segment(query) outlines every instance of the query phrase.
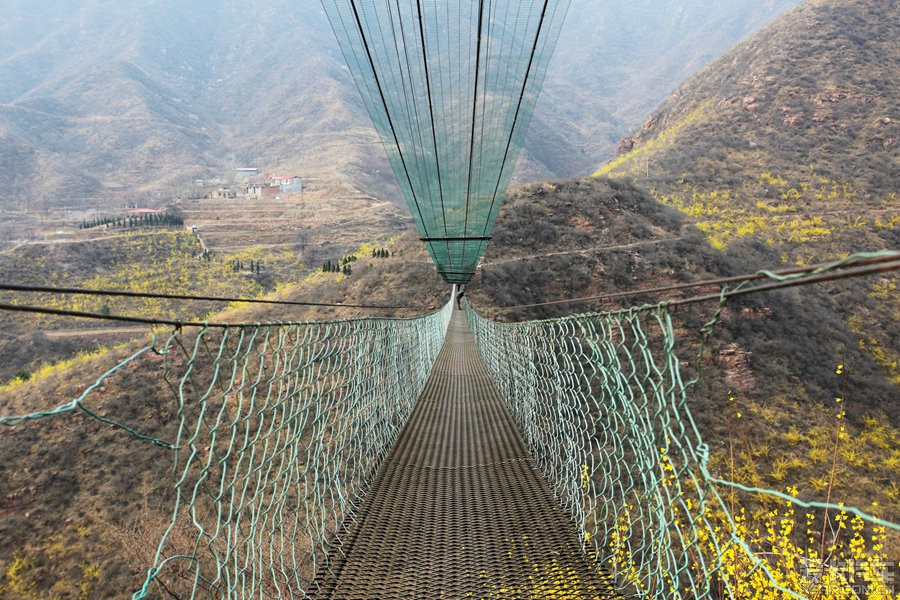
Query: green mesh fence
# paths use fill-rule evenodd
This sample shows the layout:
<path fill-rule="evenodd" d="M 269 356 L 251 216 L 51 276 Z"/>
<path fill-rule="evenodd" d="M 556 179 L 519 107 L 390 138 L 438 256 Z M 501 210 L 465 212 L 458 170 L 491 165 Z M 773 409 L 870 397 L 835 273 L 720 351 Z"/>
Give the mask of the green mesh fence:
<path fill-rule="evenodd" d="M 171 518 L 143 585 L 132 597 L 304 598 L 340 525 L 351 517 L 371 478 L 409 416 L 442 345 L 451 313 L 449 304 L 442 311 L 417 319 L 366 319 L 332 322 L 265 325 L 172 334 L 165 342 L 145 347 L 99 378 L 80 397 L 53 410 L 0 418 L 2 426 L 79 411 L 171 450 L 174 499 Z M 163 392 L 160 402 L 174 419 L 172 439 L 149 438 L 134 424 L 126 425 L 96 414 L 94 396 L 113 376 L 128 378 L 130 387 L 138 389 L 143 383 Z"/>
<path fill-rule="evenodd" d="M 382 140 L 388 156 L 424 241 L 441 275 L 447 282 L 468 283 L 484 250 L 518 156 L 568 4 L 568 0 L 448 0 L 436 3 L 419 0 L 323 0 L 323 4 L 367 109 Z"/>
<path fill-rule="evenodd" d="M 699 433 L 686 400 L 686 385 L 674 353 L 675 333 L 669 308 L 658 307 L 514 324 L 498 324 L 468 312 L 480 354 L 530 448 L 532 456 L 566 510 L 578 525 L 585 551 L 593 555 L 598 567 L 613 576 L 622 595 L 654 598 L 892 598 L 894 563 L 890 562 L 883 546 L 888 530 L 900 530 L 900 526 L 843 505 L 800 501 L 794 493 L 750 488 L 714 477 L 708 468 L 710 450 Z M 738 490 L 771 508 L 762 532 L 754 531 L 747 512 L 730 509 L 730 490 Z M 824 519 L 828 521 L 828 542 L 821 553 L 818 536 Z M 817 540 L 809 544 L 802 530 L 804 520 Z"/>

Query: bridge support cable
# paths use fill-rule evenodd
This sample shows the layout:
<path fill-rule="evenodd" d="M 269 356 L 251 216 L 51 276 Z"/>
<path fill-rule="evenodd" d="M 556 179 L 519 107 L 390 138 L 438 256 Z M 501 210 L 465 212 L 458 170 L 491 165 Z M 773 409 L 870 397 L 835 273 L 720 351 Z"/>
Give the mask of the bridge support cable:
<path fill-rule="evenodd" d="M 413 307 L 403 306 L 381 305 L 366 305 L 301 301 L 285 300 L 275 300 L 264 298 L 250 298 L 177 294 L 170 294 L 155 292 L 139 292 L 120 290 L 110 290 L 49 286 L 40 286 L 4 283 L 0 283 L 0 291 L 83 295 L 92 296 L 126 297 L 135 298 L 164 299 L 194 301 L 203 301 L 290 306 L 297 306 L 364 309 L 376 310 L 399 309 L 410 309 Z"/>
<path fill-rule="evenodd" d="M 879 252 L 857 253 L 839 261 L 772 271 L 761 270 L 755 273 L 701 281 L 616 292 L 600 295 L 502 307 L 495 309 L 501 311 L 510 311 L 537 307 L 580 304 L 604 300 L 641 296 L 657 295 L 668 292 L 679 292 L 695 288 L 718 286 L 728 298 L 778 289 L 889 272 L 900 270 L 900 251 L 881 251 Z M 720 299 L 721 292 L 712 295 L 694 296 L 666 302 L 668 306 L 678 306 Z M 747 286 L 753 282 L 767 279 L 769 282 L 756 286 Z"/>
<path fill-rule="evenodd" d="M 684 382 L 675 349 L 674 302 L 617 311 L 511 324 L 489 321 L 468 307 L 468 315 L 482 360 L 506 403 L 537 465 L 578 529 L 585 549 L 607 572 L 614 573 L 619 594 L 672 599 L 772 597 L 785 598 L 852 597 L 838 594 L 862 585 L 881 593 L 888 589 L 891 566 L 878 550 L 900 540 L 900 522 L 883 519 L 859 507 L 800 499 L 795 485 L 786 492 L 738 484 L 723 477 L 711 467 L 711 448 L 698 429 L 686 396 L 694 381 Z M 735 281 L 715 296 L 687 299 L 691 302 L 719 300 L 718 312 L 702 329 L 701 353 L 730 297 L 785 287 L 899 270 L 896 252 L 854 255 L 836 263 L 781 274 L 765 271 Z M 733 496 L 740 492 L 767 506 L 779 507 L 768 542 L 750 540 L 745 525 L 750 514 L 734 511 Z M 819 540 L 806 546 L 784 531 L 794 511 L 817 523 L 828 555 L 821 552 Z M 860 556 L 868 535 L 875 552 Z M 826 541 L 822 520 L 832 526 L 832 540 Z M 842 538 L 848 558 L 840 558 L 837 539 Z M 868 565 L 848 574 L 847 563 Z M 770 281 L 752 288 L 747 283 L 762 279 Z"/>
<path fill-rule="evenodd" d="M 450 0 L 446 2 L 424 2 L 420 0 L 322 0 L 327 15 L 427 247 L 440 273 L 449 283 L 468 283 L 483 252 L 502 198 L 511 177 L 570 0 Z"/>

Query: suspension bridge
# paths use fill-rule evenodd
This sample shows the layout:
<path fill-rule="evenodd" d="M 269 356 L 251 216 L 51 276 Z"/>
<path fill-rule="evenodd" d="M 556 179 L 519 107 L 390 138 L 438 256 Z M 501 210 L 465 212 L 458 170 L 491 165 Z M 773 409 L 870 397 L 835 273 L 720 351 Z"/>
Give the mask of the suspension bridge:
<path fill-rule="evenodd" d="M 794 494 L 743 486 L 709 471 L 710 448 L 693 421 L 683 369 L 675 353 L 674 303 L 515 324 L 495 323 L 450 301 L 438 312 L 411 319 L 371 318 L 311 323 L 221 323 L 166 321 L 3 304 L 0 308 L 175 326 L 97 377 L 80 395 L 56 406 L 0 416 L 3 429 L 83 415 L 137 443 L 157 446 L 171 459 L 171 507 L 133 599 L 171 598 L 818 598 L 845 589 L 851 578 L 825 554 L 788 555 L 776 547 L 755 548 L 741 533 L 742 517 L 725 498 L 735 490 L 803 511 L 828 515 L 850 544 L 865 534 L 883 537 L 900 526 L 854 507 L 798 498 Z M 469 282 L 482 255 L 519 150 L 568 3 L 562 0 L 448 2 L 324 0 L 323 4 L 438 272 L 452 285 Z M 722 281 L 721 293 L 688 299 L 719 307 L 700 334 L 707 339 L 729 299 L 741 294 L 899 269 L 900 253 L 883 252 L 787 272 L 763 272 Z M 96 409 L 107 385 L 150 380 L 154 402 L 169 407 L 170 418 L 154 426 Z M 877 560 L 859 565 L 865 581 L 877 583 Z M 69 289 L 65 293 L 119 294 Z"/>
<path fill-rule="evenodd" d="M 104 372 L 76 398 L 47 410 L 0 416 L 0 431 L 81 415 L 167 453 L 171 461 L 171 508 L 143 582 L 132 598 L 414 598 L 655 598 L 834 597 L 861 576 L 874 586 L 882 580 L 875 554 L 851 577 L 827 556 L 779 554 L 779 548 L 758 548 L 745 539 L 733 508 L 733 491 L 833 519 L 832 525 L 849 545 L 868 535 L 883 538 L 900 526 L 853 507 L 805 500 L 785 492 L 747 487 L 718 477 L 709 470 L 710 448 L 694 424 L 675 344 L 671 302 L 608 313 L 590 313 L 559 319 L 502 325 L 449 302 L 441 311 L 413 319 L 371 318 L 329 322 L 240 324 L 184 322 Z M 881 252 L 814 267 L 728 279 L 720 295 L 690 297 L 683 302 L 717 300 L 719 310 L 702 331 L 708 336 L 728 299 L 743 294 L 900 269 L 900 252 Z M 110 414 L 109 388 L 138 385 L 150 382 L 149 403 L 173 416 L 161 423 Z M 115 321 L 132 317 L 81 314 Z M 114 291 L 79 290 L 83 293 L 115 295 Z"/>

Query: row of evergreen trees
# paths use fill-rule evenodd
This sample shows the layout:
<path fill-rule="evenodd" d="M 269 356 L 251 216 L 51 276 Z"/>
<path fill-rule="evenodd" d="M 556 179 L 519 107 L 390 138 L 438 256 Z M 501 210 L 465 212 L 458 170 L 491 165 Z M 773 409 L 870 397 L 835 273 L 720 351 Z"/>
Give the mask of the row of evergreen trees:
<path fill-rule="evenodd" d="M 263 268 L 261 261 L 256 261 L 250 260 L 249 265 L 250 272 L 262 273 Z M 244 269 L 244 263 L 237 259 L 230 262 L 233 271 L 240 271 Z"/>
<path fill-rule="evenodd" d="M 322 272 L 329 273 L 342 273 L 346 275 L 352 274 L 352 270 L 349 262 L 341 264 L 337 263 L 333 263 L 329 260 L 323 264 L 322 268 Z"/>
<path fill-rule="evenodd" d="M 97 217 L 89 221 L 85 219 L 81 225 L 81 229 L 87 229 L 104 226 L 109 227 L 130 228 L 146 226 L 183 226 L 184 222 L 182 217 L 176 214 L 167 212 L 163 213 L 141 213 L 136 215 L 117 217 Z"/>
<path fill-rule="evenodd" d="M 352 268 L 349 264 L 358 260 L 358 256 L 354 254 L 350 254 L 344 256 L 340 261 L 333 263 L 329 260 L 323 264 L 322 271 L 328 273 L 342 273 L 346 275 L 352 274 Z"/>
<path fill-rule="evenodd" d="M 350 263 L 357 261 L 359 257 L 355 254 L 350 254 L 345 256 L 339 261 L 333 263 L 330 259 L 323 264 L 321 271 L 327 273 L 342 273 L 346 275 L 352 274 L 352 270 Z M 392 254 L 386 249 L 382 248 L 380 249 L 373 249 L 371 254 L 373 258 L 388 258 Z"/>

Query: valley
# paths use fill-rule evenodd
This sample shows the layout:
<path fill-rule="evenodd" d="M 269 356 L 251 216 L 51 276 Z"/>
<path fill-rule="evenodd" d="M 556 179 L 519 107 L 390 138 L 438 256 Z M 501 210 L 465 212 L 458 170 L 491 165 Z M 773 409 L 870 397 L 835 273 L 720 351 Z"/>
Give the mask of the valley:
<path fill-rule="evenodd" d="M 590 539 L 616 492 L 602 493 L 593 462 L 629 442 L 619 464 L 635 459 L 643 437 L 622 432 L 659 417 L 664 423 L 643 428 L 652 460 L 627 467 L 658 482 L 644 497 L 660 492 L 677 511 L 666 536 L 693 561 L 721 565 L 708 598 L 773 598 L 773 589 L 741 584 L 760 572 L 742 557 L 737 539 L 758 553 L 771 581 L 795 589 L 823 582 L 809 567 L 893 563 L 900 550 L 898 533 L 844 511 L 851 506 L 872 517 L 900 523 L 900 272 L 892 272 L 732 298 L 717 305 L 722 285 L 676 286 L 800 266 L 831 265 L 860 253 L 900 250 L 900 30 L 900 3 L 859 0 L 658 4 L 575 0 L 516 172 L 466 296 L 474 311 L 494 322 L 542 336 L 548 362 L 509 376 L 517 386 L 537 376 L 553 401 L 529 431 L 533 437 L 580 436 L 594 444 L 584 457 L 562 442 L 549 453 L 574 490 L 572 505 L 590 513 L 570 531 L 582 546 L 612 559 L 622 589 L 639 590 L 639 554 L 625 552 L 620 538 Z M 18 68 L 27 75 L 0 100 L 0 165 L 18 165 L 0 173 L 0 282 L 315 303 L 321 307 L 0 291 L 0 302 L 93 313 L 233 324 L 210 330 L 0 311 L 0 415 L 41 415 L 27 421 L 0 424 L 0 599 L 113 597 L 144 584 L 159 542 L 177 520 L 167 555 L 223 553 L 232 546 L 196 531 L 204 518 L 228 528 L 240 518 L 218 520 L 224 494 L 203 479 L 231 472 L 230 454 L 215 446 L 230 435 L 251 457 L 270 442 L 247 441 L 268 426 L 276 446 L 284 441 L 280 427 L 297 422 L 296 488 L 285 488 L 288 520 L 300 513 L 332 542 L 351 487 L 374 473 L 340 479 L 366 457 L 371 439 L 396 423 L 364 398 L 360 414 L 344 413 L 362 391 L 391 379 L 377 369 L 414 346 L 378 328 L 441 310 L 451 295 L 423 244 L 318 5 L 304 19 L 280 3 L 202 4 L 215 20 L 165 0 L 162 14 L 126 2 L 106 16 L 134 28 L 132 43 L 103 45 L 71 72 L 58 40 L 84 35 L 60 13 L 56 34 L 19 55 L 0 45 L 0 83 Z M 258 163 L 303 176 L 303 192 L 259 197 L 186 197 L 186 183 Z M 191 564 L 175 560 L 153 589 L 161 598 L 200 597 Z M 61 0 L 57 4 L 100 30 L 101 2 Z M 194 515 L 179 502 L 178 468 L 197 497 L 215 499 Z M 610 517 L 616 533 L 653 518 L 641 505 Z M 127 221 L 134 208 L 162 211 L 180 218 L 180 225 Z M 203 435 L 172 446 L 186 411 Z M 237 473 L 264 491 L 271 464 Z M 198 34 L 187 39 L 166 28 L 173 18 L 184 19 Z M 93 129 L 109 90 L 113 126 Z M 693 505 L 673 490 L 680 485 L 717 503 Z M 643 376 L 629 359 L 664 356 Z M 83 397 L 83 407 L 51 416 L 40 414 Z M 210 460 L 203 475 L 186 467 L 188 455 Z M 817 596 L 857 600 L 843 584 Z M 289 542 L 319 561 L 311 537 Z M 52 115 L 56 146 L 35 114 Z M 639 416 L 607 411 L 627 398 Z M 508 355 L 529 356 L 531 340 L 507 348 Z M 356 347 L 348 331 L 379 331 Z M 304 462 L 312 448 L 328 458 L 324 466 Z M 649 409 L 650 401 L 670 394 L 674 405 Z M 678 529 L 685 520 L 714 530 Z M 345 272 L 324 272 L 323 265 L 340 263 Z M 681 452 L 691 467 L 672 467 Z M 714 300 L 682 305 L 696 294 Z M 329 476 L 339 490 L 319 489 Z M 57 65 L 40 78 L 39 64 Z M 328 303 L 394 308 L 347 308 Z M 113 223 L 83 227 L 101 217 Z"/>

